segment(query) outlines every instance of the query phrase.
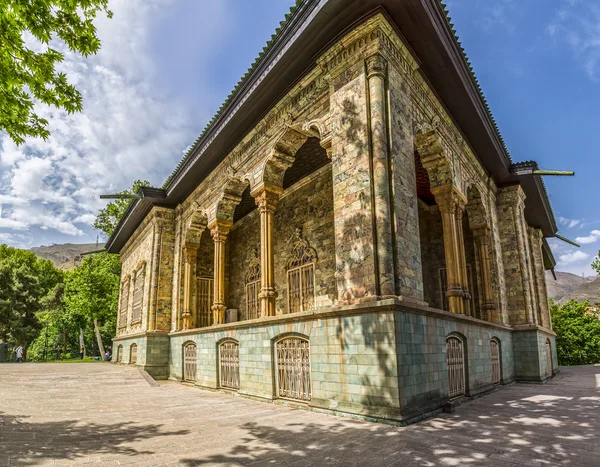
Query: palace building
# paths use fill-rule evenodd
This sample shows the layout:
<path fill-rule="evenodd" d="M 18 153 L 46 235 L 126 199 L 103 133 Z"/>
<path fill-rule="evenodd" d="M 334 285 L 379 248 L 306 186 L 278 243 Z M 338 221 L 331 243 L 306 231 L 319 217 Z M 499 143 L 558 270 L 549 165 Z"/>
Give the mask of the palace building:
<path fill-rule="evenodd" d="M 123 268 L 114 363 L 137 365 L 156 378 L 185 381 L 206 389 L 229 391 L 252 398 L 302 404 L 314 409 L 406 423 L 434 414 L 453 401 L 476 396 L 513 381 L 543 382 L 558 371 L 554 332 L 551 327 L 544 272 L 555 264 L 546 240 L 558 231 L 543 182 L 534 174 L 536 162 L 514 163 L 507 151 L 443 5 L 436 0 L 305 0 L 296 6 L 162 188 L 142 188 L 142 198 L 133 201 L 106 247 L 121 256 Z"/>

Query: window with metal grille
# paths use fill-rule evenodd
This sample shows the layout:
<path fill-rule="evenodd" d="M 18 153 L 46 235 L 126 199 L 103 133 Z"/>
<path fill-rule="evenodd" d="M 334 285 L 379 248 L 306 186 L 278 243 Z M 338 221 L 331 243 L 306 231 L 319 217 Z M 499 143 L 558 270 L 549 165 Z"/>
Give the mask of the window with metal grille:
<path fill-rule="evenodd" d="M 219 360 L 220 386 L 224 388 L 233 389 L 239 389 L 239 344 L 234 341 L 225 341 L 219 345 Z"/>
<path fill-rule="evenodd" d="M 447 345 L 447 358 L 449 387 L 449 395 L 451 398 L 460 396 L 465 394 L 465 362 L 463 341 L 457 337 L 451 336 L 446 339 Z"/>
<path fill-rule="evenodd" d="M 117 348 L 117 362 L 120 363 L 122 362 L 123 358 L 123 346 L 121 345 L 120 344 Z"/>
<path fill-rule="evenodd" d="M 196 350 L 197 348 L 195 343 L 189 342 L 184 345 L 183 350 L 184 364 L 183 373 L 183 377 L 184 381 L 192 382 L 196 382 L 197 366 L 197 354 Z"/>
<path fill-rule="evenodd" d="M 490 342 L 491 355 L 492 371 L 492 384 L 499 384 L 501 381 L 501 370 L 500 347 L 498 341 L 492 339 Z"/>
<path fill-rule="evenodd" d="M 142 311 L 144 290 L 145 276 L 145 266 L 144 266 L 136 273 L 134 281 L 133 303 L 132 308 L 132 323 L 136 323 L 141 321 L 141 317 Z"/>
<path fill-rule="evenodd" d="M 130 347 L 130 363 L 135 364 L 137 363 L 137 346 L 136 344 L 132 344 Z"/>
<path fill-rule="evenodd" d="M 441 308 L 446 311 L 449 311 L 449 304 L 447 294 L 448 285 L 447 280 L 447 268 L 440 268 L 439 271 L 440 298 Z M 467 264 L 467 269 L 468 285 L 471 296 L 470 304 L 471 310 L 475 311 L 475 296 L 473 292 L 475 285 L 473 278 L 472 269 L 471 264 Z"/>
<path fill-rule="evenodd" d="M 213 304 L 214 288 L 214 278 L 200 277 L 197 280 L 197 311 L 198 309 L 197 318 L 198 320 L 197 327 L 206 327 L 212 325 L 212 312 L 211 308 Z"/>
<path fill-rule="evenodd" d="M 310 362 L 310 342 L 306 339 L 294 337 L 290 337 L 281 340 L 276 343 L 277 388 L 279 397 L 305 401 L 310 401 L 312 396 Z"/>
<path fill-rule="evenodd" d="M 123 327 L 127 325 L 127 318 L 128 308 L 129 294 L 130 280 L 128 277 L 124 283 L 123 283 L 121 291 L 120 311 L 119 316 L 119 326 Z"/>
<path fill-rule="evenodd" d="M 315 265 L 317 258 L 315 250 L 310 248 L 306 240 L 300 239 L 293 247 L 291 256 L 287 263 L 288 301 L 289 313 L 311 310 L 315 308 Z"/>
<path fill-rule="evenodd" d="M 259 317 L 259 294 L 261 287 L 261 282 L 260 284 L 261 276 L 260 261 L 256 258 L 251 261 L 245 277 L 246 289 L 247 319 L 255 319 Z"/>

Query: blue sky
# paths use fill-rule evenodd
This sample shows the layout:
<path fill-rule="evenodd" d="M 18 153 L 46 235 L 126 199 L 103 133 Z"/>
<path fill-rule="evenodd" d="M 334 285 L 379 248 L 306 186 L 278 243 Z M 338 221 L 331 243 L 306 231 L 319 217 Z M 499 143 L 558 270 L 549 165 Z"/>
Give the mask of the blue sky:
<path fill-rule="evenodd" d="M 76 243 L 95 242 L 98 233 L 89 226 L 97 210 L 103 206 L 97 195 L 127 188 L 135 178 L 147 179 L 159 187 L 257 55 L 294 2 L 290 0 L 221 0 L 209 3 L 191 0 L 112 0 L 113 19 L 97 22 L 103 50 L 87 61 L 67 53 L 63 67 L 84 95 L 84 113 L 71 116 L 46 107 L 38 110 L 50 120 L 52 136 L 47 142 L 31 140 L 19 148 L 0 134 L 0 241 L 19 247 L 68 242 Z M 448 5 L 455 27 L 469 56 L 514 161 L 534 159 L 544 168 L 576 171 L 576 178 L 545 178 L 561 234 L 583 242 L 580 250 L 558 241 L 551 241 L 558 263 L 557 270 L 593 274 L 589 264 L 600 248 L 600 206 L 597 201 L 596 173 L 600 167 L 595 152 L 600 114 L 600 2 L 593 0 L 449 0 Z"/>

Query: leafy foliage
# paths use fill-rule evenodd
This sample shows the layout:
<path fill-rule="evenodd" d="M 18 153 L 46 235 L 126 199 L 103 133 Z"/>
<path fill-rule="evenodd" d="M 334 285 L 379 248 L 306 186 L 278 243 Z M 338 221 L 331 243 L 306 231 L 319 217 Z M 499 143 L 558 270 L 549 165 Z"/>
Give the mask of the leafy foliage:
<path fill-rule="evenodd" d="M 87 345 L 88 351 L 96 345 L 96 339 L 92 327 L 93 319 L 98 321 L 103 342 L 110 342 L 115 335 L 121 267 L 119 256 L 106 253 L 99 253 L 84 258 L 81 265 L 70 271 L 64 272 L 64 282 L 55 286 L 42 301 L 42 310 L 38 315 L 41 323 L 46 326 L 31 346 L 30 359 L 42 360 L 46 346 L 50 355 L 53 359 L 53 349 L 58 345 L 64 346 L 66 340 L 63 358 L 77 358 L 79 351 L 79 332 L 83 329 L 85 342 L 92 345 Z M 46 343 L 46 331 L 48 336 Z"/>
<path fill-rule="evenodd" d="M 42 326 L 36 314 L 43 308 L 43 298 L 62 281 L 62 273 L 54 268 L 50 261 L 39 259 L 31 252 L 0 245 L 0 308 L 0 341 L 7 341 L 13 344 L 20 344 L 26 347 L 37 335 Z"/>
<path fill-rule="evenodd" d="M 93 225 L 97 229 L 103 231 L 106 235 L 110 237 L 130 204 L 131 200 L 127 199 L 117 199 L 109 203 L 108 203 L 106 207 L 100 210 Z M 141 187 L 146 187 L 150 186 L 149 181 L 136 180 L 133 184 L 132 189 L 116 193 L 119 195 L 127 195 L 136 194 Z"/>
<path fill-rule="evenodd" d="M 64 60 L 63 54 L 55 48 L 57 40 L 62 41 L 72 52 L 87 56 L 98 52 L 100 44 L 93 21 L 102 10 L 111 18 L 112 14 L 108 8 L 108 0 L 0 0 L 0 131 L 5 130 L 16 144 L 21 144 L 27 136 L 47 138 L 50 134 L 47 128 L 48 122 L 34 111 L 34 100 L 63 109 L 70 113 L 82 111 L 82 96 L 74 86 L 68 83 L 66 74 L 57 70 L 56 65 Z"/>
<path fill-rule="evenodd" d="M 600 315 L 589 306 L 588 302 L 579 302 L 572 300 L 562 306 L 554 303 L 551 304 L 551 312 L 553 328 L 557 335 L 556 340 L 559 365 L 579 365 L 600 363 Z"/>

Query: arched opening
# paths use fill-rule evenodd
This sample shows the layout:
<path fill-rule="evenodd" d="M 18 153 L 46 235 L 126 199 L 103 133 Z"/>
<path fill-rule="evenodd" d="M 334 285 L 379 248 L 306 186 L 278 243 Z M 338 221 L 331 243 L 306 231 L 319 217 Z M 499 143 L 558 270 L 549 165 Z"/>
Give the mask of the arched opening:
<path fill-rule="evenodd" d="M 137 362 L 137 344 L 131 344 L 130 349 L 130 356 L 129 363 L 132 364 L 136 364 Z"/>
<path fill-rule="evenodd" d="M 116 358 L 117 363 L 121 363 L 123 359 L 123 345 L 119 345 L 117 348 L 117 360 Z"/>
<path fill-rule="evenodd" d="M 278 340 L 275 345 L 276 357 L 276 373 L 277 393 L 278 397 L 303 401 L 310 401 L 312 396 L 310 352 L 310 343 L 307 338 L 295 337 L 288 337 Z"/>
<path fill-rule="evenodd" d="M 184 364 L 183 369 L 183 380 L 189 382 L 195 382 L 197 373 L 197 348 L 195 342 L 186 342 L 183 347 L 183 360 Z"/>
<path fill-rule="evenodd" d="M 448 387 L 449 397 L 452 398 L 458 397 L 464 395 L 466 390 L 466 373 L 465 352 L 463 340 L 456 336 L 449 336 L 446 340 L 447 361 L 448 371 Z"/>
<path fill-rule="evenodd" d="M 311 137 L 306 140 L 296 153 L 292 166 L 288 168 L 283 177 L 284 192 L 274 217 L 275 225 L 274 242 L 276 250 L 275 265 L 275 278 L 278 294 L 276 305 L 278 315 L 308 310 L 332 304 L 337 297 L 337 286 L 335 280 L 335 236 L 334 225 L 332 168 L 326 150 L 321 146 L 319 138 Z M 302 257 L 306 252 L 312 257 Z"/>
<path fill-rule="evenodd" d="M 490 342 L 491 359 L 492 373 L 492 385 L 500 384 L 501 380 L 501 352 L 500 345 L 499 341 L 494 338 Z"/>
<path fill-rule="evenodd" d="M 546 339 L 545 352 L 546 350 L 546 376 L 551 377 L 553 374 L 552 353 L 552 349 L 550 339 Z"/>
<path fill-rule="evenodd" d="M 295 156 L 292 166 L 286 170 L 283 180 L 283 190 L 287 189 L 304 178 L 316 171 L 320 168 L 330 163 L 326 151 L 320 144 L 319 138 L 313 137 L 309 137 L 306 141 L 298 150 Z"/>
<path fill-rule="evenodd" d="M 283 190 L 277 200 L 273 214 L 272 239 L 274 288 L 277 294 L 274 307 L 277 314 L 289 313 L 288 278 L 288 261 L 298 239 L 297 231 L 318 252 L 319 262 L 315 264 L 311 282 L 313 299 L 312 308 L 319 305 L 326 306 L 332 304 L 337 296 L 337 289 L 335 281 L 335 241 L 333 207 L 333 185 L 330 161 L 318 138 L 311 137 L 289 130 L 291 134 L 285 134 L 276 145 L 277 151 L 286 152 L 285 161 L 269 162 L 265 171 L 265 185 L 280 186 Z M 227 241 L 227 290 L 226 303 L 228 308 L 237 310 L 239 320 L 259 318 L 261 282 L 260 260 L 258 252 L 261 244 L 261 224 L 260 213 L 247 186 L 241 194 L 241 200 L 234 210 L 233 223 Z"/>
<path fill-rule="evenodd" d="M 239 367 L 239 345 L 237 341 L 231 340 L 225 340 L 219 344 L 218 352 L 219 358 L 219 375 L 220 387 L 230 389 L 236 390 L 240 388 Z"/>
<path fill-rule="evenodd" d="M 446 262 L 444 244 L 442 217 L 431 188 L 428 172 L 423 166 L 421 159 L 417 151 L 414 152 L 416 173 L 419 223 L 419 230 L 421 249 L 421 258 L 423 274 L 424 300 L 432 307 L 449 311 L 448 300 L 446 295 L 447 287 Z"/>
<path fill-rule="evenodd" d="M 196 271 L 196 279 L 194 299 L 195 305 L 195 327 L 206 327 L 213 324 L 213 316 L 211 308 L 213 304 L 214 292 L 214 242 L 208 229 L 205 229 L 201 235 L 200 242 L 197 254 Z"/>

